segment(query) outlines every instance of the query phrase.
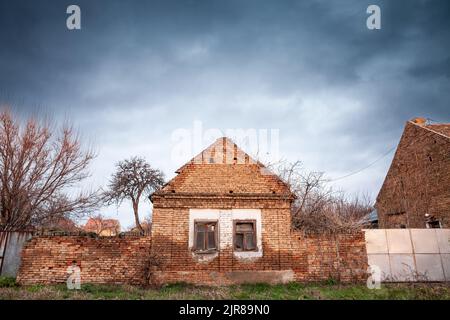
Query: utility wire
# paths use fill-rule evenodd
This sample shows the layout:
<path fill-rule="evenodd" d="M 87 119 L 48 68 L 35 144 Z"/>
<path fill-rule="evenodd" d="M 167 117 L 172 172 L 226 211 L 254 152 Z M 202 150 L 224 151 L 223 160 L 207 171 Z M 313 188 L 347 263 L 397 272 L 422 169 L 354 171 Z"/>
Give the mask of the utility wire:
<path fill-rule="evenodd" d="M 385 157 L 393 151 L 396 147 L 394 146 L 381 156 L 366 166 L 358 170 L 352 172 L 343 176 L 333 179 L 329 180 L 329 182 L 332 182 L 344 179 L 345 178 L 346 178 L 361 172 L 369 168 Z"/>
<path fill-rule="evenodd" d="M 329 180 L 329 182 L 332 182 L 344 179 L 345 178 L 352 176 L 361 172 L 369 168 L 385 157 L 393 151 L 396 147 L 394 146 L 381 156 L 379 158 L 372 162 L 368 165 L 367 166 L 355 171 L 343 176 L 333 179 Z M 436 120 L 429 118 L 426 119 L 430 122 L 437 123 L 443 123 Z"/>
<path fill-rule="evenodd" d="M 426 118 L 426 121 L 427 119 L 430 123 L 439 124 L 443 124 L 444 122 L 436 120 L 430 118 Z"/>

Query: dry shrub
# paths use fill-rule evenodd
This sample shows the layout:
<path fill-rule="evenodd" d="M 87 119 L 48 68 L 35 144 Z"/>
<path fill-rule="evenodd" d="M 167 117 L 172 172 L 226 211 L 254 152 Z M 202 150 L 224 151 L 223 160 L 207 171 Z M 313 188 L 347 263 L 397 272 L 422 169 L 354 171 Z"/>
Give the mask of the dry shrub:
<path fill-rule="evenodd" d="M 295 229 L 313 233 L 340 233 L 357 231 L 366 226 L 368 221 L 368 215 L 373 209 L 371 202 L 368 196 L 360 196 L 348 197 L 342 192 L 335 192 L 329 185 L 329 180 L 326 179 L 323 172 L 313 172 L 305 170 L 299 161 L 292 163 L 288 163 L 283 161 L 269 166 L 290 188 L 295 197 L 292 207 L 292 227 Z"/>

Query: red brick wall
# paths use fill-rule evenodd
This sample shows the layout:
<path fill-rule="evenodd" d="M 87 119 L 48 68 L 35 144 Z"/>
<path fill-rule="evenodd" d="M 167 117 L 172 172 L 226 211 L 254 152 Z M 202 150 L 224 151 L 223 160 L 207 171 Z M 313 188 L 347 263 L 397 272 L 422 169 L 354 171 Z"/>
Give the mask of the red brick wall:
<path fill-rule="evenodd" d="M 152 236 L 153 240 L 152 251 L 159 256 L 162 263 L 159 271 L 155 273 L 155 281 L 159 283 L 185 281 L 200 284 L 229 284 L 241 280 L 243 271 L 251 271 L 242 280 L 275 282 L 281 279 L 280 273 L 293 274 L 293 280 L 302 281 L 316 281 L 331 278 L 343 281 L 362 280 L 366 278 L 367 258 L 363 233 L 344 235 L 306 235 L 291 230 L 290 215 L 290 202 L 283 198 L 264 199 L 260 198 L 250 199 L 233 196 L 213 198 L 186 198 L 175 195 L 167 195 L 163 198 L 155 197 Z M 262 236 L 263 256 L 249 261 L 242 261 L 234 257 L 232 250 L 220 250 L 219 255 L 211 261 L 199 263 L 188 248 L 189 208 L 225 209 L 236 208 L 261 209 L 262 219 Z"/>
<path fill-rule="evenodd" d="M 267 173 L 259 164 L 251 163 L 246 155 L 236 157 L 246 159 L 241 163 L 226 160 L 237 155 L 236 147 L 227 147 L 227 141 L 220 139 L 209 148 L 179 170 L 178 175 L 167 184 L 165 188 L 153 195 L 152 253 L 158 255 L 161 263 L 159 269 L 155 272 L 154 280 L 159 283 L 184 281 L 202 284 L 226 284 L 245 281 L 260 282 L 270 282 L 296 280 L 303 281 L 313 281 L 331 278 L 347 281 L 364 278 L 367 267 L 367 260 L 363 235 L 343 236 L 304 236 L 291 230 L 291 215 L 290 211 L 292 199 L 289 189 L 277 176 Z M 228 210 L 233 209 L 259 209 L 261 213 L 262 232 L 262 257 L 247 259 L 239 259 L 233 253 L 232 247 L 220 249 L 217 254 L 212 254 L 207 260 L 199 262 L 201 254 L 194 254 L 189 247 L 189 221 L 190 209 Z M 210 156 L 215 156 L 214 164 L 208 162 Z M 223 152 L 223 157 L 214 153 L 218 150 Z M 226 153 L 231 150 L 231 154 Z"/>
<path fill-rule="evenodd" d="M 226 196 L 218 198 L 181 198 L 176 195 L 168 195 L 164 198 L 155 198 L 152 228 L 153 245 L 152 249 L 154 253 L 160 255 L 163 264 L 160 268 L 164 271 L 175 271 L 173 281 L 182 281 L 175 274 L 187 270 L 199 272 L 199 274 L 207 272 L 227 272 L 239 270 L 280 270 L 280 265 L 286 258 L 281 256 L 281 250 L 285 252 L 289 251 L 290 217 L 290 208 L 289 201 L 277 198 L 267 199 L 255 199 L 241 198 L 234 196 Z M 261 209 L 263 225 L 262 232 L 263 258 L 254 260 L 250 263 L 237 260 L 231 250 L 220 250 L 218 257 L 210 262 L 206 263 L 198 263 L 189 249 L 189 208 L 222 209 L 240 208 L 245 209 Z"/>
<path fill-rule="evenodd" d="M 145 270 L 151 243 L 151 237 L 127 237 L 123 238 L 115 237 L 93 238 L 81 236 L 52 236 L 50 237 L 34 237 L 27 243 L 22 252 L 22 262 L 19 270 L 18 281 L 22 284 L 35 284 L 64 283 L 69 275 L 65 272 L 74 259 L 81 268 L 81 283 L 89 283 L 140 284 L 145 283 Z"/>
<path fill-rule="evenodd" d="M 355 281 L 361 281 L 367 279 L 367 256 L 363 232 L 351 234 L 327 235 L 305 235 L 300 232 L 292 232 L 292 256 L 291 266 L 295 272 L 296 280 L 301 281 L 317 281 L 329 279 L 333 279 L 344 282 Z"/>
<path fill-rule="evenodd" d="M 192 193 L 217 193 L 226 194 L 231 192 L 236 193 L 247 193 L 268 194 L 279 193 L 289 194 L 288 188 L 275 175 L 266 173 L 259 165 L 255 164 L 187 164 L 183 169 L 161 192 Z"/>
<path fill-rule="evenodd" d="M 208 263 L 198 263 L 190 255 L 186 254 L 180 260 L 181 252 L 188 253 L 187 246 L 179 247 L 179 253 L 172 251 L 172 257 L 167 256 L 162 267 L 155 274 L 155 282 L 159 283 L 178 282 L 186 282 L 198 284 L 221 285 L 243 282 L 278 282 L 283 281 L 283 277 L 289 281 L 311 282 L 332 279 L 343 282 L 363 281 L 367 280 L 367 255 L 363 233 L 334 235 L 304 235 L 299 232 L 293 232 L 287 237 L 280 241 L 280 246 L 270 247 L 266 243 L 263 257 L 250 262 L 240 262 L 235 259 L 231 251 L 222 251 L 218 257 Z"/>
<path fill-rule="evenodd" d="M 403 226 L 410 228 L 426 228 L 426 223 L 425 213 L 432 215 L 441 220 L 442 226 L 446 228 L 450 226 L 450 137 L 431 131 L 427 128 L 408 122 L 405 128 L 392 163 L 381 190 L 378 196 L 376 205 L 379 217 L 379 224 L 381 228 L 397 228 Z M 435 128 L 430 125 L 430 129 Z"/>
<path fill-rule="evenodd" d="M 153 271 L 153 281 L 157 283 L 184 282 L 207 285 L 223 285 L 242 282 L 278 282 L 284 279 L 304 282 L 325 280 L 332 278 L 342 282 L 366 280 L 367 258 L 363 233 L 343 235 L 305 235 L 300 232 L 292 232 L 277 240 L 278 245 L 264 243 L 264 257 L 248 262 L 236 261 L 231 251 L 222 250 L 217 258 L 207 263 L 200 263 L 194 260 L 187 249 L 187 243 L 179 246 L 173 243 L 156 250 L 162 250 L 163 264 Z M 38 284 L 64 283 L 67 278 L 66 268 L 75 260 L 81 268 L 82 283 L 144 284 L 151 242 L 149 237 L 137 238 L 97 238 L 66 236 L 55 236 L 53 237 L 36 237 L 27 243 L 22 253 L 22 262 L 18 277 L 18 282 L 25 285 Z"/>

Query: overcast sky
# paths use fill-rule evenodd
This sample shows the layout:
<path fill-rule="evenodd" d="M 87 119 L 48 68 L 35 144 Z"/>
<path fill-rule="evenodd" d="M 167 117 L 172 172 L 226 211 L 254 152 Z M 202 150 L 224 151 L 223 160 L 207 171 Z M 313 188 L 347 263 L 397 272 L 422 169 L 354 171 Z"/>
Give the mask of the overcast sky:
<path fill-rule="evenodd" d="M 301 160 L 307 169 L 324 171 L 330 179 L 341 177 L 367 166 L 397 144 L 406 121 L 419 115 L 441 122 L 450 122 L 450 1 L 385 1 L 372 0 L 336 1 L 190 0 L 180 1 L 104 1 L 100 0 L 48 1 L 0 0 L 0 104 L 6 104 L 22 115 L 45 113 L 59 119 L 69 119 L 79 128 L 86 140 L 94 142 L 99 155 L 92 167 L 93 176 L 88 185 L 105 185 L 117 161 L 134 155 L 143 156 L 154 166 L 162 169 L 168 177 L 188 159 L 174 159 L 172 134 L 181 128 L 192 130 L 195 121 L 201 121 L 203 129 L 279 129 L 279 154 L 290 161 Z M 367 169 L 335 182 L 335 186 L 350 193 L 368 192 L 375 197 L 382 183 L 392 157 L 392 152 Z M 131 205 L 106 208 L 101 213 L 121 220 L 123 228 L 132 224 Z M 81 7 L 81 30 L 66 29 L 66 7 L 75 3 Z M 366 28 L 367 8 L 371 3 L 381 6 L 381 31 Z"/>

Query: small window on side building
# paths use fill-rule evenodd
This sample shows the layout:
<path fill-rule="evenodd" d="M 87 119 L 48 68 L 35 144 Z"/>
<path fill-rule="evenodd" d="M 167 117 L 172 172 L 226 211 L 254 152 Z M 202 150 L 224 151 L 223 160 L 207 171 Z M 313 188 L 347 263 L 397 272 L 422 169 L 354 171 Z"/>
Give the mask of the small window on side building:
<path fill-rule="evenodd" d="M 426 215 L 425 213 L 426 223 L 426 227 L 429 228 L 442 228 L 442 226 L 441 221 L 434 216 L 427 213 Z"/>
<path fill-rule="evenodd" d="M 256 238 L 256 224 L 254 220 L 245 220 L 241 221 L 234 221 L 234 249 L 237 251 L 257 251 Z"/>
<path fill-rule="evenodd" d="M 426 223 L 427 228 L 442 228 L 441 224 L 439 220 L 431 220 Z"/>

